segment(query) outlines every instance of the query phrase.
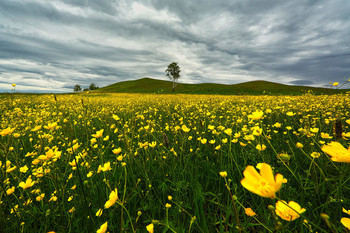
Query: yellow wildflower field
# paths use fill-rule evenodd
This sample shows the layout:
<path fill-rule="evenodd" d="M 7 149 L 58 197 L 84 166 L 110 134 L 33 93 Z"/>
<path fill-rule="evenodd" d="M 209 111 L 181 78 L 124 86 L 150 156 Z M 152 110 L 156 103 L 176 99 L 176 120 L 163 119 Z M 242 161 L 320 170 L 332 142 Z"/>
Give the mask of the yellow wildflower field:
<path fill-rule="evenodd" d="M 335 232 L 349 229 L 349 216 L 346 210 L 350 209 L 350 129 L 350 99 L 348 94 L 336 95 L 266 96 L 174 95 L 85 93 L 72 95 L 66 94 L 59 95 L 5 94 L 0 96 L 0 232 L 203 232 Z"/>

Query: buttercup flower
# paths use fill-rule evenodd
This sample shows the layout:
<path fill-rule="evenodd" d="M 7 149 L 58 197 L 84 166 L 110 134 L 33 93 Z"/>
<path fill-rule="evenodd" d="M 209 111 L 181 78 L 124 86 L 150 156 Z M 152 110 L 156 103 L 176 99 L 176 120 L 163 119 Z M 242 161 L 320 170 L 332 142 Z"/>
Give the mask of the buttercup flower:
<path fill-rule="evenodd" d="M 154 233 L 154 226 L 152 222 L 151 224 L 150 224 L 146 226 L 146 230 L 150 233 Z"/>
<path fill-rule="evenodd" d="M 107 229 L 108 222 L 105 222 L 105 223 L 100 226 L 100 228 L 95 232 L 98 233 L 104 233 L 108 230 Z"/>
<path fill-rule="evenodd" d="M 343 217 L 342 219 L 341 217 L 341 222 L 346 228 L 350 230 L 350 218 Z"/>
<path fill-rule="evenodd" d="M 299 215 L 303 213 L 307 210 L 303 208 L 301 208 L 299 204 L 293 201 L 290 201 L 288 204 L 284 201 L 278 201 L 276 204 L 276 206 L 275 211 L 278 216 L 287 221 L 292 221 L 301 216 Z"/>
<path fill-rule="evenodd" d="M 92 137 L 98 138 L 102 137 L 104 130 L 105 129 L 102 129 L 98 131 L 97 130 L 96 134 L 92 134 Z"/>
<path fill-rule="evenodd" d="M 19 187 L 24 188 L 22 189 L 26 189 L 33 186 L 35 183 L 35 181 L 32 181 L 31 177 L 28 177 L 26 181 L 27 182 L 21 182 L 19 183 Z"/>
<path fill-rule="evenodd" d="M 337 162 L 343 162 L 350 163 L 350 146 L 347 151 L 339 142 L 334 142 L 334 141 L 326 145 L 321 148 L 323 152 L 324 152 L 331 156 L 331 160 Z"/>
<path fill-rule="evenodd" d="M 272 198 L 272 199 L 276 197 L 276 193 L 281 187 L 283 180 L 283 175 L 277 173 L 274 178 L 273 174 L 272 169 L 270 165 L 263 162 L 260 169 L 260 175 L 253 166 L 247 166 L 243 173 L 244 177 L 241 181 L 242 186 L 252 192 L 263 197 Z"/>
<path fill-rule="evenodd" d="M 251 217 L 255 216 L 257 214 L 250 208 L 245 208 L 245 214 Z"/>
<path fill-rule="evenodd" d="M 0 133 L 1 136 L 5 136 L 11 134 L 12 134 L 12 132 L 16 129 L 14 128 L 11 129 L 9 126 L 8 128 L 1 130 Z"/>
<path fill-rule="evenodd" d="M 250 118 L 254 120 L 258 120 L 262 118 L 264 113 L 262 112 L 264 111 L 256 111 L 254 112 L 250 115 L 248 115 L 248 118 Z"/>
<path fill-rule="evenodd" d="M 227 172 L 225 171 L 221 171 L 223 172 L 219 172 L 219 175 L 223 177 L 223 178 L 227 177 Z"/>
<path fill-rule="evenodd" d="M 109 196 L 109 200 L 106 202 L 104 207 L 107 208 L 108 208 L 114 205 L 115 203 L 118 199 L 118 191 L 116 187 L 115 190 L 111 192 Z"/>

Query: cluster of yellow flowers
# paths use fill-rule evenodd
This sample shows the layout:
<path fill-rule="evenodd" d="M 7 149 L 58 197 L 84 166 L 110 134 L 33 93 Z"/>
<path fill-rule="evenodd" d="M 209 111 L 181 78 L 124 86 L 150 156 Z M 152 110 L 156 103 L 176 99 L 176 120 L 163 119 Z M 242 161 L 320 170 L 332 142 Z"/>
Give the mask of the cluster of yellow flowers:
<path fill-rule="evenodd" d="M 15 218 L 16 211 L 24 217 L 31 206 L 40 203 L 49 209 L 57 203 L 64 203 L 67 207 L 67 213 L 73 215 L 80 211 L 77 202 L 83 200 L 81 193 L 87 192 L 89 196 L 94 183 L 100 182 L 100 186 L 105 186 L 103 203 L 90 203 L 103 224 L 97 232 L 106 232 L 108 222 L 103 212 L 112 211 L 111 207 L 125 204 L 121 194 L 118 199 L 118 186 L 115 177 L 131 164 L 136 165 L 135 170 L 144 169 L 147 163 L 157 163 L 170 167 L 187 156 L 194 159 L 205 158 L 206 162 L 214 158 L 226 159 L 230 156 L 248 156 L 243 160 L 249 164 L 236 164 L 238 175 L 244 174 L 240 184 L 247 190 L 262 197 L 273 199 L 280 196 L 279 192 L 289 176 L 281 169 L 293 167 L 296 171 L 295 157 L 302 156 L 309 162 L 310 171 L 319 166 L 318 161 L 350 163 L 350 148 L 344 148 L 350 137 L 349 127 L 350 123 L 348 105 L 350 96 L 286 96 L 282 98 L 277 96 L 228 96 L 140 95 L 122 94 L 100 95 L 89 93 L 89 95 L 66 95 L 58 96 L 58 101 L 48 95 L 30 96 L 15 96 L 14 100 L 3 101 L 0 106 L 3 111 L 0 117 L 0 157 L 0 164 L 4 177 L 4 197 L 17 204 L 9 207 L 10 218 Z M 292 221 L 303 215 L 306 210 L 293 200 L 284 201 L 279 199 L 274 206 L 274 214 L 287 221 Z M 335 137 L 331 128 L 338 118 L 343 123 L 341 139 Z M 255 216 L 261 213 L 248 207 L 243 209 L 248 216 Z M 211 163 L 212 169 L 216 171 L 227 164 Z M 145 187 L 152 187 L 148 178 L 140 177 Z M 349 228 L 349 218 L 342 218 L 340 223 Z M 227 170 L 218 173 L 226 179 L 231 173 Z M 160 207 L 172 210 L 171 204 L 163 202 Z M 154 232 L 154 226 L 152 222 L 145 228 L 149 232 Z M 256 167 L 248 165 L 265 160 Z M 273 169 L 284 174 L 274 174 Z M 9 205 L 1 199 L 0 204 Z"/>

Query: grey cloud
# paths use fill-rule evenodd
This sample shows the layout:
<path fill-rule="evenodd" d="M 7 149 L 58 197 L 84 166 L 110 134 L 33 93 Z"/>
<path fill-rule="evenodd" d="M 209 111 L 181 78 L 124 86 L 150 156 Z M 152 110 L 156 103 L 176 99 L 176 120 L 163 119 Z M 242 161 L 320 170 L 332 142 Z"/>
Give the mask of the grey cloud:
<path fill-rule="evenodd" d="M 176 1 L 149 0 L 145 1 L 107 0 L 53 0 L 45 4 L 35 1 L 23 2 L 4 0 L 0 3 L 0 77 L 15 77 L 12 81 L 20 82 L 31 76 L 35 79 L 47 82 L 54 82 L 64 90 L 72 88 L 72 83 L 78 83 L 85 86 L 93 82 L 100 86 L 106 85 L 119 81 L 141 78 L 147 76 L 165 80 L 164 70 L 171 61 L 178 61 L 182 69 L 182 80 L 193 83 L 214 82 L 229 84 L 260 79 L 285 83 L 320 86 L 331 81 L 339 81 L 349 75 L 350 50 L 350 20 L 349 16 L 350 4 L 347 0 L 321 1 L 298 0 L 294 1 L 253 0 L 241 1 L 222 1 L 206 0 Z M 135 11 L 133 3 L 137 3 L 142 12 Z M 158 15 L 170 16 L 159 20 Z"/>
<path fill-rule="evenodd" d="M 307 80 L 297 80 L 293 81 L 288 82 L 293 85 L 312 85 L 313 83 L 313 81 Z"/>

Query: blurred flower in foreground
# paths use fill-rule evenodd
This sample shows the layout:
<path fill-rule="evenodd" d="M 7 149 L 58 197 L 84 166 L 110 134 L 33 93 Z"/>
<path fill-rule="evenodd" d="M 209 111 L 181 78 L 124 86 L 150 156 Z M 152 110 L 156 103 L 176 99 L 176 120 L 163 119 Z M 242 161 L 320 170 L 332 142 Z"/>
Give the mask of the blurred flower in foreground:
<path fill-rule="evenodd" d="M 278 216 L 287 221 L 292 221 L 301 216 L 299 215 L 303 213 L 307 210 L 303 208 L 301 208 L 299 204 L 293 201 L 290 201 L 288 204 L 284 201 L 278 201 L 276 204 L 276 206 L 275 211 Z"/>
<path fill-rule="evenodd" d="M 332 141 L 332 142 L 327 145 L 326 145 L 321 148 L 323 152 L 324 152 L 331 156 L 331 160 L 337 162 L 343 162 L 350 163 L 350 146 L 347 151 L 339 142 L 336 142 Z"/>
<path fill-rule="evenodd" d="M 272 198 L 272 199 L 276 197 L 276 193 L 281 187 L 283 180 L 283 175 L 277 173 L 274 178 L 273 174 L 272 169 L 270 165 L 265 163 L 262 163 L 260 171 L 260 175 L 253 166 L 247 166 L 243 173 L 244 177 L 241 181 L 242 186 L 252 192 L 263 197 Z"/>
<path fill-rule="evenodd" d="M 150 224 L 146 226 L 146 230 L 150 233 L 154 233 L 154 226 L 152 222 L 151 224 Z"/>
<path fill-rule="evenodd" d="M 350 218 L 347 218 L 343 217 L 342 219 L 341 217 L 341 222 L 346 228 L 350 230 Z"/>
<path fill-rule="evenodd" d="M 105 222 L 105 223 L 100 226 L 100 228 L 95 232 L 98 233 L 104 233 L 108 230 L 107 229 L 108 222 Z"/>

